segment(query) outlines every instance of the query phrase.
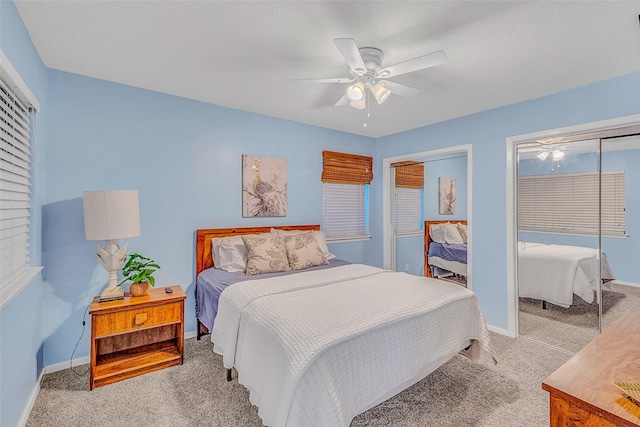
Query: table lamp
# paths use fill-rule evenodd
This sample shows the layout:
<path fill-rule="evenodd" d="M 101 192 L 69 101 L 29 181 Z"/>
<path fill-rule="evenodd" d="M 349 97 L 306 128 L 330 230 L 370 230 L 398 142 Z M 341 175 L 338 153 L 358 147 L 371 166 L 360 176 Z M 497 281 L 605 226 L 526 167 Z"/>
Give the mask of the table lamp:
<path fill-rule="evenodd" d="M 96 244 L 98 251 L 96 255 L 101 264 L 109 274 L 109 283 L 100 296 L 99 302 L 115 300 L 124 298 L 124 290 L 118 284 L 117 273 L 126 261 L 128 242 L 121 248 L 117 240 L 140 235 L 140 229 L 138 191 L 134 190 L 120 190 L 118 191 L 83 191 L 83 203 L 86 240 L 108 240 L 108 245 L 102 246 Z"/>

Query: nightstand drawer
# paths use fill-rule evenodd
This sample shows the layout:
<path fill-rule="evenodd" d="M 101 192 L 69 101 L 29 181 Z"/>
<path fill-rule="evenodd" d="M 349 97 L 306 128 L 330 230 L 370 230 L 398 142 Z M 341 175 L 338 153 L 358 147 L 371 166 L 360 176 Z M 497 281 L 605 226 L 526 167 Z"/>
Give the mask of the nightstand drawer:
<path fill-rule="evenodd" d="M 181 303 L 177 302 L 163 305 L 135 309 L 99 315 L 96 315 L 92 318 L 95 323 L 95 337 L 101 337 L 108 336 L 155 326 L 179 322 L 181 321 Z"/>

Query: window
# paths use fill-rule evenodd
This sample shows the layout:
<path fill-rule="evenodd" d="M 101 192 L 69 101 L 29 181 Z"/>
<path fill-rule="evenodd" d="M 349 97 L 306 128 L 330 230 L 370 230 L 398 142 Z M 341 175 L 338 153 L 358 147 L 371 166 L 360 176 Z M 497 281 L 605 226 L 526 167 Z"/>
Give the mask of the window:
<path fill-rule="evenodd" d="M 323 188 L 323 219 L 322 228 L 328 240 L 343 240 L 369 238 L 368 223 L 369 185 L 372 178 L 372 157 L 327 151 L 323 151 L 323 170 L 322 174 Z"/>
<path fill-rule="evenodd" d="M 31 267 L 29 257 L 29 233 L 32 139 L 34 125 L 33 121 L 35 112 L 39 107 L 39 103 L 0 49 L 0 307 L 3 307 L 35 278 L 41 267 Z"/>
<path fill-rule="evenodd" d="M 0 280 L 3 285 L 23 273 L 29 265 L 28 248 L 30 185 L 30 166 L 31 114 L 28 108 L 14 95 L 5 82 L 0 81 L 0 241 Z"/>
<path fill-rule="evenodd" d="M 423 198 L 424 176 L 424 165 L 420 163 L 410 161 L 408 162 L 399 162 L 391 165 L 395 171 L 394 215 L 394 231 L 396 236 L 401 235 L 413 234 L 422 232 L 423 224 Z"/>
<path fill-rule="evenodd" d="M 524 176 L 518 178 L 518 229 L 528 231 L 552 232 L 572 234 L 598 235 L 599 219 L 599 176 L 597 172 L 586 173 Z M 602 234 L 608 236 L 624 236 L 626 232 L 625 207 L 625 171 L 611 171 L 601 173 L 602 191 Z"/>

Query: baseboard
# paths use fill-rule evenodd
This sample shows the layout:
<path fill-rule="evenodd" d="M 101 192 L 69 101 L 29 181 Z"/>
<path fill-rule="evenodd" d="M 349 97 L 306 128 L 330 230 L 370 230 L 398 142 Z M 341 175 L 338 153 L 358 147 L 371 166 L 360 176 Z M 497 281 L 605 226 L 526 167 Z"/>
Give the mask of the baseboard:
<path fill-rule="evenodd" d="M 43 370 L 44 374 L 60 371 L 69 368 L 70 364 L 69 360 L 49 365 L 46 366 Z M 74 367 L 77 366 L 90 363 L 90 359 L 89 355 L 84 357 L 74 358 L 73 363 Z M 195 331 L 191 331 L 184 334 L 184 338 L 187 339 L 196 337 L 197 335 Z"/>
<path fill-rule="evenodd" d="M 44 368 L 40 374 L 37 381 L 34 385 L 33 389 L 26 404 L 21 417 L 18 424 L 18 427 L 24 427 L 28 420 L 31 411 L 34 405 L 40 390 L 40 386 L 44 373 Z"/>
<path fill-rule="evenodd" d="M 514 338 L 516 337 L 514 336 L 507 330 L 490 325 L 488 325 L 487 328 L 489 331 L 497 333 Z"/>
<path fill-rule="evenodd" d="M 627 282 L 618 280 L 614 280 L 610 283 L 614 284 L 627 286 L 636 287 L 640 288 L 640 284 L 631 282 Z"/>

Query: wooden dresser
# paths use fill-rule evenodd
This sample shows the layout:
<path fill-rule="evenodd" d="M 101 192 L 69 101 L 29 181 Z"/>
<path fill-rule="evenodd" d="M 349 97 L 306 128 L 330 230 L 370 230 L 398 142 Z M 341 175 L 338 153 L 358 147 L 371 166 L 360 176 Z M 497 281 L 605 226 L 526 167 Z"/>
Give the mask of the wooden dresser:
<path fill-rule="evenodd" d="M 98 303 L 98 296 L 89 307 L 91 322 L 90 389 L 126 379 L 174 365 L 183 364 L 184 330 L 184 302 L 186 295 L 180 286 L 171 286 L 173 293 L 166 293 L 164 287 L 151 289 L 147 295 L 139 297 L 131 297 L 129 293 L 121 300 Z"/>
<path fill-rule="evenodd" d="M 550 393 L 550 427 L 571 426 L 640 426 L 640 407 L 623 396 L 623 392 L 613 385 L 612 381 L 640 383 L 640 306 L 635 306 L 628 312 L 552 374 L 543 382 L 542 388 Z"/>

